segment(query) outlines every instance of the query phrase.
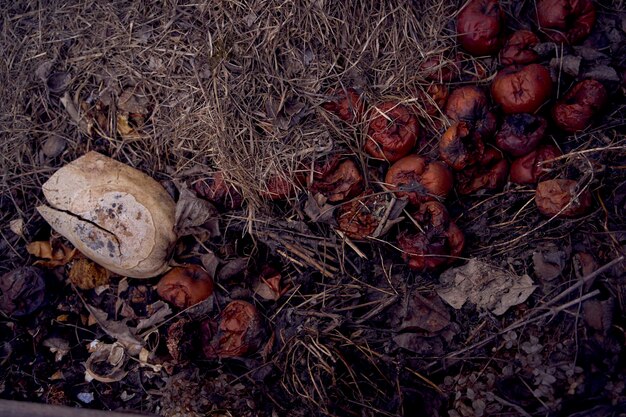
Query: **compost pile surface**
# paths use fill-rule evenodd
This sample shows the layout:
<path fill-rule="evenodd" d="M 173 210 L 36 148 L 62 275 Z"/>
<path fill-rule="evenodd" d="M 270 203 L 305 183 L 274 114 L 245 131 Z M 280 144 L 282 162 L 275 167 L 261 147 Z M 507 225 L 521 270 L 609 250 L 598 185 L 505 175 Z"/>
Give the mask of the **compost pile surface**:
<path fill-rule="evenodd" d="M 626 246 L 626 5 L 621 1 L 574 2 L 579 15 L 562 20 L 571 31 L 554 30 L 536 2 L 501 1 L 490 19 L 477 19 L 496 35 L 485 44 L 458 34 L 465 2 L 448 1 L 316 2 L 212 2 L 205 4 L 170 2 L 14 2 L 1 10 L 0 42 L 0 398 L 109 410 L 123 410 L 167 416 L 488 416 L 602 416 L 626 414 L 626 286 L 623 257 Z M 93 150 L 157 180 L 176 204 L 178 241 L 171 249 L 170 272 L 144 279 L 116 275 L 89 260 L 47 224 L 35 208 L 46 203 L 41 187 L 56 171 Z M 531 79 L 532 93 L 503 78 L 518 71 Z M 535 32 L 528 44 L 503 52 L 516 36 L 527 38 L 520 30 Z M 491 13 L 497 1 L 477 1 L 480 13 Z M 576 107 L 592 89 L 595 101 Z M 588 24 L 589 6 L 595 7 L 595 24 Z"/>

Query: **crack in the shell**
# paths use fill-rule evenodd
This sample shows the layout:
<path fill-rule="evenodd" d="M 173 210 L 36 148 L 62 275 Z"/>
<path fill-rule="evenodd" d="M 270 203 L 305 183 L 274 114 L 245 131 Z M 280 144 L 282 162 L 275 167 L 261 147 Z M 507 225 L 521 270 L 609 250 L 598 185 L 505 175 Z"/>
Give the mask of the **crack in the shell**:
<path fill-rule="evenodd" d="M 113 232 L 103 227 L 91 220 L 85 218 L 68 210 L 56 208 L 57 207 L 49 207 L 55 210 L 67 214 L 79 220 L 87 223 L 93 226 L 101 231 L 110 235 L 115 239 L 118 256 L 122 257 L 121 248 L 121 244 L 120 240 L 117 235 Z"/>

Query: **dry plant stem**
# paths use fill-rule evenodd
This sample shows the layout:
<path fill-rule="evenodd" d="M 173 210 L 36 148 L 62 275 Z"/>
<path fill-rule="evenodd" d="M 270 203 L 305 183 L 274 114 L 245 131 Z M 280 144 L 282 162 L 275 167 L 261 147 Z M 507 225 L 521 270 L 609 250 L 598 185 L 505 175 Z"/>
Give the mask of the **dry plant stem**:
<path fill-rule="evenodd" d="M 334 228 L 335 231 L 350 248 L 360 257 L 367 260 L 367 256 L 351 241 L 351 239 L 346 236 L 342 231 L 335 229 Z"/>
<path fill-rule="evenodd" d="M 510 407 L 517 411 L 521 416 L 528 417 L 533 417 L 521 407 L 518 405 L 510 402 L 492 393 L 494 399 L 503 405 Z"/>
<path fill-rule="evenodd" d="M 576 283 L 558 295 L 552 300 L 544 305 L 533 310 L 525 317 L 520 319 L 498 332 L 480 341 L 460 350 L 451 353 L 444 356 L 437 361 L 432 362 L 427 365 L 425 369 L 430 369 L 438 364 L 441 359 L 449 359 L 455 357 L 483 346 L 503 334 L 529 324 L 557 314 L 572 306 L 594 297 L 601 292 L 597 290 L 577 298 L 560 306 L 551 308 L 549 311 L 539 315 L 541 310 L 549 307 L 573 292 L 593 279 L 624 260 L 624 256 L 620 256 L 584 277 Z"/>

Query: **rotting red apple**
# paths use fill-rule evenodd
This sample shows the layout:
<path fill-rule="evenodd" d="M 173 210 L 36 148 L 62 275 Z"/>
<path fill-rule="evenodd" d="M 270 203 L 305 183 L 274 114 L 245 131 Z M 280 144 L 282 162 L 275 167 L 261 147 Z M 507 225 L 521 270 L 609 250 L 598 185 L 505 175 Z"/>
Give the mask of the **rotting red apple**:
<path fill-rule="evenodd" d="M 442 160 L 455 171 L 459 171 L 480 161 L 484 150 L 484 142 L 481 136 L 476 133 L 466 122 L 459 122 L 452 125 L 442 136 L 439 142 L 439 155 Z"/>
<path fill-rule="evenodd" d="M 588 36 L 593 28 L 596 20 L 596 10 L 591 0 L 539 0 L 537 4 L 537 16 L 541 31 L 551 40 L 555 42 L 575 44 L 579 42 Z"/>
<path fill-rule="evenodd" d="M 413 232 L 403 231 L 398 236 L 398 246 L 403 250 L 403 257 L 408 263 L 410 268 L 419 271 L 432 271 L 451 263 L 462 253 L 465 241 L 463 232 L 450 218 L 447 210 L 443 204 L 431 200 L 420 205 L 419 210 L 412 215 L 414 219 L 420 226 L 422 231 Z"/>
<path fill-rule="evenodd" d="M 591 125 L 593 119 L 601 110 L 606 104 L 608 100 L 608 94 L 603 84 L 595 80 L 591 80 L 582 81 L 574 85 L 555 105 L 552 110 L 553 120 L 558 127 L 566 132 L 573 133 L 584 130 Z"/>
<path fill-rule="evenodd" d="M 501 45 L 501 35 L 504 17 L 504 13 L 499 4 L 499 0 L 470 0 L 459 14 L 457 20 L 457 33 L 458 41 L 465 50 L 474 55 L 489 55 L 497 52 Z"/>
<path fill-rule="evenodd" d="M 449 60 L 442 56 L 432 56 L 425 59 L 420 66 L 420 72 L 425 79 L 439 83 L 452 82 L 460 76 L 460 68 L 456 60 Z"/>
<path fill-rule="evenodd" d="M 534 184 L 546 174 L 553 164 L 546 164 L 545 162 L 558 157 L 562 155 L 561 151 L 555 145 L 541 145 L 526 155 L 516 159 L 512 162 L 510 172 L 510 181 L 517 184 Z"/>
<path fill-rule="evenodd" d="M 360 94 L 355 89 L 350 87 L 351 88 L 338 88 L 328 92 L 329 100 L 322 104 L 322 108 L 327 111 L 334 114 L 343 121 L 351 123 L 360 121 L 364 115 L 365 109 L 365 103 Z"/>
<path fill-rule="evenodd" d="M 471 125 L 479 136 L 483 139 L 491 138 L 497 127 L 497 122 L 496 117 L 490 110 L 489 101 L 485 93 L 481 88 L 474 86 L 463 86 L 452 91 L 449 96 L 446 104 L 445 111 L 446 116 L 455 122 L 464 121 Z"/>
<path fill-rule="evenodd" d="M 480 190 L 500 190 L 506 183 L 509 171 L 508 163 L 499 150 L 490 147 L 485 150 L 479 163 L 469 167 L 464 170 L 457 173 L 457 189 L 460 195 L 465 195 L 472 194 Z"/>
<path fill-rule="evenodd" d="M 550 99 L 552 93 L 553 85 L 549 70 L 540 64 L 531 64 L 524 66 L 517 65 L 506 67 L 498 72 L 491 86 L 491 93 L 494 101 L 500 105 L 505 113 L 509 114 L 516 113 L 534 113 L 546 102 Z"/>
<path fill-rule="evenodd" d="M 243 300 L 234 300 L 227 305 L 220 315 L 219 325 L 215 329 L 213 324 L 209 319 L 201 324 L 202 331 L 203 349 L 205 356 L 210 359 L 240 357 L 256 352 L 262 346 L 264 331 L 262 317 L 255 306 Z"/>
<path fill-rule="evenodd" d="M 385 182 L 391 191 L 395 191 L 397 198 L 402 198 L 406 197 L 410 203 L 416 206 L 425 201 L 429 201 L 438 198 L 445 199 L 453 187 L 453 175 L 446 165 L 438 161 L 431 161 L 416 154 L 412 154 L 404 157 L 393 164 L 389 169 L 385 178 Z"/>
<path fill-rule="evenodd" d="M 313 182 L 309 188 L 312 193 L 320 193 L 326 197 L 329 202 L 336 203 L 344 201 L 357 195 L 363 191 L 364 185 L 363 175 L 355 162 L 351 159 L 347 159 L 343 160 L 337 155 L 321 167 L 315 169 L 313 176 Z"/>
<path fill-rule="evenodd" d="M 563 179 L 554 179 L 541 182 L 537 185 L 535 196 L 535 202 L 539 211 L 544 215 L 550 217 L 554 216 L 571 218 L 580 216 L 587 213 L 592 205 L 592 198 L 591 194 L 587 188 L 580 190 L 577 182 L 573 180 Z"/>
<path fill-rule="evenodd" d="M 394 101 L 387 101 L 371 109 L 371 119 L 369 124 L 368 133 L 364 149 L 371 156 L 378 159 L 384 159 L 390 162 L 394 162 L 406 155 L 412 150 L 416 143 L 419 132 L 419 126 L 417 118 L 406 106 Z"/>
<path fill-rule="evenodd" d="M 338 224 L 338 229 L 344 233 L 351 239 L 359 240 L 363 240 L 372 235 L 379 226 L 389 202 L 387 195 L 379 193 L 375 193 L 370 189 L 366 189 L 360 196 L 340 205 L 336 212 L 336 217 Z"/>
<path fill-rule="evenodd" d="M 500 52 L 500 60 L 503 66 L 507 66 L 515 64 L 529 64 L 538 61 L 540 57 L 533 47 L 540 43 L 539 38 L 533 32 L 526 30 L 518 30 L 511 35 L 507 40 L 504 46 Z"/>
<path fill-rule="evenodd" d="M 507 115 L 502 126 L 495 137 L 496 145 L 502 150 L 515 157 L 526 155 L 537 147 L 539 143 L 544 136 L 547 128 L 547 120 L 541 116 L 525 113 L 517 113 L 519 114 Z"/>
<path fill-rule="evenodd" d="M 201 266 L 191 264 L 181 267 L 175 267 L 162 277 L 156 287 L 158 293 L 160 297 L 179 308 L 184 309 L 199 303 L 209 298 L 213 293 L 213 278 Z"/>
<path fill-rule="evenodd" d="M 211 202 L 220 208 L 226 210 L 235 210 L 240 208 L 243 203 L 243 197 L 239 191 L 233 186 L 226 182 L 223 172 L 216 172 L 212 177 L 200 180 L 194 184 L 194 189 L 198 196 Z"/>

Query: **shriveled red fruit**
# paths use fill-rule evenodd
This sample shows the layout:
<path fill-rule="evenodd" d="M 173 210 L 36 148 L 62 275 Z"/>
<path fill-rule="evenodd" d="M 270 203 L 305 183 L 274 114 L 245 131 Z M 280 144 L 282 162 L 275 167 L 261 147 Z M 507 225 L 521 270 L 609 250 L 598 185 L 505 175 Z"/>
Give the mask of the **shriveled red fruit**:
<path fill-rule="evenodd" d="M 343 201 L 358 195 L 363 190 L 364 184 L 363 177 L 359 168 L 353 160 L 349 159 L 341 161 L 338 156 L 320 168 L 315 171 L 313 177 L 314 180 L 310 187 L 310 191 L 314 193 L 321 193 L 331 202 L 335 203 Z"/>
<path fill-rule="evenodd" d="M 520 113 L 506 116 L 505 120 L 495 139 L 498 147 L 502 150 L 513 156 L 517 157 L 525 155 L 537 147 L 539 143 L 544 136 L 547 128 L 547 120 L 541 116 L 525 113 Z"/>
<path fill-rule="evenodd" d="M 442 84 L 430 84 L 425 91 L 420 90 L 416 92 L 417 103 L 416 102 L 410 106 L 414 109 L 415 113 L 418 117 L 424 114 L 424 113 L 429 116 L 437 116 L 443 111 L 449 95 L 448 87 Z"/>
<path fill-rule="evenodd" d="M 0 311 L 10 317 L 21 317 L 26 316 L 34 312 L 44 304 L 46 292 L 44 276 L 44 271 L 37 267 L 28 266 L 26 267 L 21 267 L 6 273 L 0 277 Z"/>
<path fill-rule="evenodd" d="M 445 113 L 451 120 L 456 122 L 463 121 L 471 125 L 479 136 L 484 139 L 491 137 L 495 131 L 497 126 L 496 116 L 490 110 L 489 102 L 486 95 L 483 90 L 475 86 L 465 86 L 456 89 L 451 92 L 448 98 L 445 109 Z"/>
<path fill-rule="evenodd" d="M 458 41 L 465 50 L 474 55 L 489 55 L 497 52 L 501 45 L 501 36 L 504 14 L 499 4 L 499 0 L 471 0 L 459 14 L 457 20 L 457 27 Z"/>
<path fill-rule="evenodd" d="M 450 218 L 445 206 L 439 202 L 431 201 L 422 204 L 417 212 L 412 215 L 423 231 L 414 232 L 401 232 L 398 237 L 398 245 L 403 251 L 403 257 L 408 263 L 410 268 L 419 271 L 431 271 L 453 262 L 462 253 L 464 245 L 464 234 Z"/>
<path fill-rule="evenodd" d="M 423 61 L 420 67 L 421 74 L 428 80 L 440 83 L 450 82 L 458 78 L 460 74 L 460 68 L 458 62 L 455 60 L 448 60 L 441 56 L 432 56 Z"/>
<path fill-rule="evenodd" d="M 286 200 L 295 195 L 298 189 L 294 182 L 281 174 L 274 173 L 269 176 L 265 183 L 266 189 L 260 192 L 262 197 L 272 201 L 279 201 Z"/>
<path fill-rule="evenodd" d="M 210 359 L 220 358 L 241 357 L 254 352 L 258 350 L 262 344 L 263 340 L 264 330 L 261 316 L 255 306 L 245 301 L 239 300 L 234 300 L 225 307 L 220 316 L 219 326 L 215 329 L 210 321 L 203 322 L 201 326 L 202 331 L 203 349 L 205 356 Z"/>
<path fill-rule="evenodd" d="M 409 153 L 416 143 L 419 132 L 419 125 L 416 116 L 405 106 L 396 102 L 391 101 L 387 101 L 373 108 L 371 112 L 371 119 L 369 124 L 368 135 L 365 145 L 365 151 L 374 158 L 385 159 L 390 162 L 394 162 Z"/>
<path fill-rule="evenodd" d="M 588 212 L 592 205 L 592 196 L 588 189 L 579 190 L 577 181 L 564 179 L 554 179 L 541 182 L 537 185 L 535 200 L 538 209 L 543 215 L 551 217 L 557 215 L 560 217 L 577 217 Z"/>
<path fill-rule="evenodd" d="M 533 47 L 537 45 L 540 41 L 538 37 L 533 32 L 526 30 L 518 30 L 511 35 L 500 52 L 500 60 L 503 66 L 507 66 L 515 64 L 527 64 L 535 62 L 539 60 L 539 55 L 534 51 Z"/>
<path fill-rule="evenodd" d="M 194 305 L 207 299 L 213 294 L 213 279 L 203 268 L 197 265 L 189 265 L 182 267 L 176 267 L 163 276 L 156 287 L 158 293 L 160 297 L 179 308 L 184 309 Z"/>
<path fill-rule="evenodd" d="M 227 183 L 222 172 L 216 172 L 213 176 L 207 179 L 202 179 L 194 184 L 194 189 L 199 197 L 203 198 L 211 202 L 217 206 L 225 210 L 235 210 L 241 208 L 243 201 L 243 197 L 239 191 L 234 187 Z"/>
<path fill-rule="evenodd" d="M 511 165 L 510 174 L 510 181 L 519 184 L 535 184 L 546 172 L 551 167 L 543 162 L 559 157 L 563 154 L 555 145 L 542 145 L 529 153 L 529 154 L 514 160 Z"/>
<path fill-rule="evenodd" d="M 552 110 L 552 115 L 556 125 L 561 129 L 567 132 L 572 133 L 583 130 L 591 125 L 593 117 L 597 115 L 606 104 L 608 100 L 608 94 L 603 84 L 595 80 L 584 80 L 573 86 L 555 105 Z"/>
<path fill-rule="evenodd" d="M 553 83 L 548 69 L 539 64 L 531 64 L 524 66 L 518 66 L 518 65 L 507 67 L 499 71 L 494 80 L 491 87 L 491 93 L 494 101 L 500 105 L 505 113 L 535 113 L 545 102 L 549 100 L 552 93 Z"/>
<path fill-rule="evenodd" d="M 590 33 L 596 21 L 596 10 L 591 0 L 540 0 L 537 4 L 537 15 L 540 28 L 546 35 L 551 40 L 555 42 L 575 44 L 587 37 Z"/>
<path fill-rule="evenodd" d="M 345 233 L 350 239 L 362 240 L 373 234 L 379 225 L 381 221 L 388 204 L 388 198 L 383 194 L 374 194 L 371 189 L 366 189 L 362 195 L 349 202 L 340 205 L 336 213 L 336 217 L 338 224 L 338 229 Z"/>
<path fill-rule="evenodd" d="M 458 122 L 448 128 L 441 138 L 439 144 L 439 152 L 440 158 L 454 170 L 458 171 L 478 162 L 482 157 L 484 150 L 484 142 L 480 136 L 465 122 Z"/>
<path fill-rule="evenodd" d="M 500 151 L 493 148 L 487 148 L 484 153 L 479 163 L 465 169 L 457 174 L 457 189 L 460 194 L 465 195 L 472 194 L 480 190 L 497 190 L 502 188 L 506 183 L 509 170 L 508 162 L 503 157 Z"/>
<path fill-rule="evenodd" d="M 337 88 L 339 89 L 332 90 L 327 94 L 330 98 L 329 101 L 323 103 L 322 108 L 327 111 L 334 114 L 342 120 L 348 122 L 357 122 L 363 117 L 365 109 L 365 104 L 359 93 L 354 88 Z"/>
<path fill-rule="evenodd" d="M 422 202 L 432 200 L 436 198 L 445 198 L 449 193 L 453 185 L 453 175 L 444 163 L 437 161 L 428 161 L 426 158 L 413 154 L 400 159 L 391 166 L 386 174 L 385 181 L 390 190 L 406 190 L 404 191 L 396 191 L 395 195 L 399 198 L 407 197 L 410 203 L 417 206 Z"/>

